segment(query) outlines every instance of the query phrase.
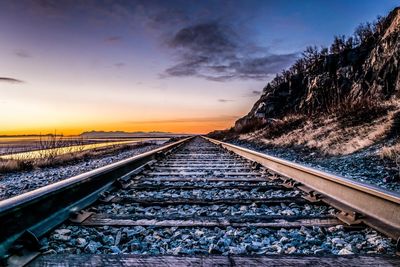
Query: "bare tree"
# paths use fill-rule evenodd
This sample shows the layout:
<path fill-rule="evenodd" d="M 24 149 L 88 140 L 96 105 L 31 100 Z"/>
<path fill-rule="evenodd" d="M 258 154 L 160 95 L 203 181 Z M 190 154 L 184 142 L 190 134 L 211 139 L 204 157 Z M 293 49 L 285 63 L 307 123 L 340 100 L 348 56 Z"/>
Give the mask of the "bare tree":
<path fill-rule="evenodd" d="M 371 23 L 367 22 L 366 24 L 362 23 L 355 29 L 354 34 L 354 38 L 357 44 L 359 45 L 365 42 L 372 36 L 373 36 L 374 31 L 372 27 Z"/>
<path fill-rule="evenodd" d="M 305 50 L 302 54 L 303 58 L 304 59 L 306 64 L 309 65 L 313 64 L 319 58 L 320 54 L 317 46 L 307 46 Z"/>
<path fill-rule="evenodd" d="M 302 58 L 301 58 L 297 60 L 296 61 L 289 70 L 291 73 L 295 74 L 299 74 L 304 72 L 306 67 L 305 60 Z"/>
<path fill-rule="evenodd" d="M 330 48 L 330 52 L 336 54 L 340 53 L 341 52 L 345 49 L 345 45 L 346 39 L 344 35 L 340 35 L 342 36 L 336 36 L 335 35 L 334 40 Z"/>
<path fill-rule="evenodd" d="M 356 47 L 355 41 L 354 43 L 354 39 L 353 37 L 349 37 L 346 41 L 345 45 L 345 49 L 352 49 L 355 45 Z"/>
<path fill-rule="evenodd" d="M 323 56 L 327 56 L 329 53 L 329 51 L 327 47 L 323 46 L 321 46 L 320 54 Z"/>

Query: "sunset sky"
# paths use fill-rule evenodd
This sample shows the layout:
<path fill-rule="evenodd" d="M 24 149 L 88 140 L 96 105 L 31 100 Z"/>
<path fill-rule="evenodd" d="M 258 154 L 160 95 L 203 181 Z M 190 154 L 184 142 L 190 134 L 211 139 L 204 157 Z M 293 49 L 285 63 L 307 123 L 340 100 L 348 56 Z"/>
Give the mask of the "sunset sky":
<path fill-rule="evenodd" d="M 186 1 L 163 0 L 159 1 L 113 1 L 19 0 L 13 1 L 1 0 L 0 8 L 0 135 L 57 132 L 73 134 L 91 130 L 156 131 L 203 133 L 232 126 L 236 119 L 246 114 L 259 97 L 263 87 L 281 70 L 290 66 L 308 45 L 329 46 L 335 34 L 350 35 L 359 23 L 374 20 L 377 15 L 384 15 L 397 5 L 399 1 L 266 1 Z"/>

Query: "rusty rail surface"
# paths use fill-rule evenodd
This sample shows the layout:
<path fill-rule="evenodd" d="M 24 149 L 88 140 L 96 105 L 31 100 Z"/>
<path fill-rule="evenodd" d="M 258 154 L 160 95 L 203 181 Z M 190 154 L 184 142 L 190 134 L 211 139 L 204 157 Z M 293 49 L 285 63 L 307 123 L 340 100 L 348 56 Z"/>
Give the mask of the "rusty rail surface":
<path fill-rule="evenodd" d="M 23 247 L 34 248 L 38 246 L 38 238 L 67 219 L 74 215 L 79 216 L 78 211 L 90 205 L 100 197 L 101 193 L 113 186 L 117 179 L 134 174 L 156 158 L 170 152 L 178 147 L 193 137 L 188 137 L 175 142 L 136 156 L 66 179 L 20 195 L 1 201 L 0 202 L 0 259 L 5 257 Z"/>
<path fill-rule="evenodd" d="M 288 185 L 291 185 L 309 193 L 309 199 L 320 200 L 342 211 L 337 217 L 348 224 L 355 224 L 364 223 L 398 241 L 398 246 L 400 246 L 400 194 L 395 192 L 385 190 L 372 185 L 364 184 L 357 181 L 321 171 L 292 162 L 227 143 L 206 137 L 205 138 L 213 143 L 221 146 L 243 157 L 256 162 L 276 173 L 282 176 L 289 178 Z"/>

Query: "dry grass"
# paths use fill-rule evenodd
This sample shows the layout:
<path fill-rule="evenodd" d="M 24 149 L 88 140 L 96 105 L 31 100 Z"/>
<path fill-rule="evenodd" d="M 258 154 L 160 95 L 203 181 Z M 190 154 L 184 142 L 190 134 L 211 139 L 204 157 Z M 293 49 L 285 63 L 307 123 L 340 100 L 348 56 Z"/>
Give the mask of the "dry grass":
<path fill-rule="evenodd" d="M 315 149 L 324 154 L 329 155 L 342 155 L 349 154 L 372 145 L 386 137 L 392 131 L 395 124 L 396 116 L 400 106 L 398 103 L 391 102 L 387 102 L 372 109 L 361 109 L 356 111 L 346 113 L 326 115 L 313 118 L 308 118 L 304 116 L 288 116 L 276 122 L 270 124 L 265 128 L 257 131 L 251 134 L 241 134 L 239 138 L 252 141 L 261 140 L 263 144 L 288 147 L 293 146 L 301 146 L 312 149 Z"/>
<path fill-rule="evenodd" d="M 27 170 L 31 170 L 35 168 L 39 168 L 64 165 L 69 163 L 83 160 L 87 160 L 111 154 L 119 153 L 128 150 L 146 146 L 150 145 L 150 143 L 143 142 L 143 143 L 126 144 L 114 145 L 87 150 L 64 154 L 58 154 L 55 152 L 50 154 L 46 154 L 43 158 L 37 159 L 20 158 L 16 159 L 0 159 L 0 173 L 14 172 Z"/>
<path fill-rule="evenodd" d="M 399 179 L 400 175 L 400 143 L 396 143 L 396 144 L 389 146 L 385 146 L 380 149 L 377 153 L 379 157 L 385 161 L 388 161 L 392 163 L 390 168 L 389 166 L 389 170 L 390 169 L 397 171 L 398 174 L 397 179 Z"/>
<path fill-rule="evenodd" d="M 399 161 L 400 159 L 400 143 L 397 143 L 397 144 L 390 146 L 386 146 L 382 147 L 378 154 L 382 159 L 387 159 L 395 161 Z"/>

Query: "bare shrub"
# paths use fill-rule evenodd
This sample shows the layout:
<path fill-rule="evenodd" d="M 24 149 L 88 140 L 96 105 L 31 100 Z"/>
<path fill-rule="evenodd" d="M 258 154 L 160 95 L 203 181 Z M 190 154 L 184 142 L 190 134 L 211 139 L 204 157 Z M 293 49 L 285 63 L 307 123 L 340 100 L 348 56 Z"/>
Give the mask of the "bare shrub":
<path fill-rule="evenodd" d="M 340 108 L 330 114 L 321 114 L 310 117 L 295 115 L 286 116 L 279 120 L 270 120 L 264 128 L 253 133 L 240 136 L 240 140 L 247 140 L 270 146 L 285 147 L 294 147 L 314 150 L 321 154 L 328 155 L 347 155 L 368 147 L 389 138 L 396 138 L 400 130 L 400 101 L 384 101 L 386 102 L 368 104 L 372 111 L 368 112 L 365 108 L 366 102 Z"/>
<path fill-rule="evenodd" d="M 380 102 L 375 100 L 371 98 L 364 98 L 360 100 L 356 101 L 349 98 L 340 102 L 340 104 L 335 107 L 331 109 L 331 113 L 335 114 L 343 127 L 362 125 L 372 121 L 383 116 L 387 115 L 390 110 L 397 106 L 395 103 L 388 101 L 384 102 Z"/>
<path fill-rule="evenodd" d="M 34 168 L 34 162 L 31 160 L 26 160 L 6 159 L 0 159 L 0 173 L 3 173 L 10 172 L 18 170 L 21 171 L 25 171 L 30 170 Z"/>
<path fill-rule="evenodd" d="M 54 158 L 61 154 L 60 148 L 68 146 L 68 142 L 64 141 L 62 136 L 58 136 L 56 133 L 51 135 L 45 136 L 40 135 L 37 148 L 39 154 L 41 159 L 44 159 L 50 161 L 54 160 Z"/>
<path fill-rule="evenodd" d="M 284 119 L 279 120 L 275 120 L 268 123 L 263 132 L 263 136 L 266 138 L 274 138 L 282 135 L 300 127 L 304 124 L 306 120 L 305 116 L 299 115 L 289 115 L 282 118 Z"/>
<path fill-rule="evenodd" d="M 384 146 L 379 153 L 379 155 L 382 159 L 399 160 L 400 162 L 400 144 L 397 144 L 393 146 Z"/>
<path fill-rule="evenodd" d="M 386 146 L 382 147 L 378 154 L 379 155 L 381 159 L 391 162 L 394 166 L 394 168 L 391 168 L 397 172 L 397 179 L 399 179 L 400 181 L 400 143 L 398 143 L 392 146 Z"/>
<path fill-rule="evenodd" d="M 266 123 L 263 119 L 259 119 L 255 118 L 254 119 L 248 120 L 240 124 L 235 126 L 235 132 L 239 134 L 249 133 L 262 128 L 266 125 Z"/>
<path fill-rule="evenodd" d="M 83 160 L 87 160 L 98 157 L 102 157 L 108 155 L 119 153 L 132 149 L 134 149 L 151 145 L 151 143 L 147 142 L 138 142 L 140 143 L 126 144 L 120 144 L 86 150 L 79 151 L 79 149 L 74 151 L 70 153 L 60 154 L 55 156 L 54 157 L 55 153 L 47 154 L 44 156 L 51 155 L 50 157 L 39 158 L 35 159 L 22 158 L 4 159 L 0 159 L 0 173 L 14 172 L 26 170 L 30 170 L 34 168 L 40 168 L 58 166 L 68 164 L 72 162 L 77 162 Z M 52 144 L 56 144 L 53 139 Z"/>

